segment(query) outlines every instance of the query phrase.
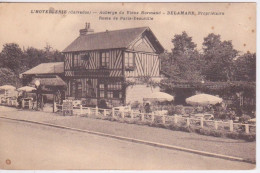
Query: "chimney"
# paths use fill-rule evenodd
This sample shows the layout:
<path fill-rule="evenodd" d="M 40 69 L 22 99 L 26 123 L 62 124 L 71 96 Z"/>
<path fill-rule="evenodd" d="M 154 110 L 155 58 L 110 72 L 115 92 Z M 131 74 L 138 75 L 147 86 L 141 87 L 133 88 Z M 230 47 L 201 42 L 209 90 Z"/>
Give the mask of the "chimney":
<path fill-rule="evenodd" d="M 80 36 L 85 35 L 87 35 L 89 33 L 93 33 L 94 31 L 94 30 L 90 28 L 90 23 L 86 23 L 86 24 L 84 29 L 80 29 L 79 33 L 80 31 Z"/>

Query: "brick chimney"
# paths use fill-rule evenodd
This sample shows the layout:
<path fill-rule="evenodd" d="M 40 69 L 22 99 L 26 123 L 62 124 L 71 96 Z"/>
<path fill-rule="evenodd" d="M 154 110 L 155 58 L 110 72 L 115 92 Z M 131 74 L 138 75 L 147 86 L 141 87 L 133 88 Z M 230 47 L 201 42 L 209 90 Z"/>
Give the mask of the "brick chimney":
<path fill-rule="evenodd" d="M 83 35 L 85 35 L 89 33 L 93 33 L 94 31 L 94 30 L 90 28 L 90 23 L 86 23 L 86 25 L 84 29 L 80 29 L 79 33 L 80 31 L 80 36 Z"/>

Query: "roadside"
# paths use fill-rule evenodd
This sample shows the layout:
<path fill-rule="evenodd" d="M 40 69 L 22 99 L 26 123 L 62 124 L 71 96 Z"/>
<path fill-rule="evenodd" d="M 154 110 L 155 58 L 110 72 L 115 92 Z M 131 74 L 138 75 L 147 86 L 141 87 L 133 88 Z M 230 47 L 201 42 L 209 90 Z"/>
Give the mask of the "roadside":
<path fill-rule="evenodd" d="M 138 125 L 134 124 L 129 124 L 97 119 L 83 117 L 77 116 L 62 116 L 56 113 L 37 112 L 35 111 L 18 110 L 14 108 L 0 106 L 0 115 L 6 117 L 19 119 L 26 120 L 37 121 L 46 123 L 50 123 L 74 128 L 78 128 L 83 130 L 87 130 L 111 134 L 111 135 L 115 135 L 144 140 L 183 147 L 198 150 L 220 154 L 243 158 L 255 161 L 256 157 L 256 142 L 247 142 L 243 140 L 238 140 L 199 135 L 194 133 L 190 133 L 178 131 L 173 131 L 165 129 Z"/>

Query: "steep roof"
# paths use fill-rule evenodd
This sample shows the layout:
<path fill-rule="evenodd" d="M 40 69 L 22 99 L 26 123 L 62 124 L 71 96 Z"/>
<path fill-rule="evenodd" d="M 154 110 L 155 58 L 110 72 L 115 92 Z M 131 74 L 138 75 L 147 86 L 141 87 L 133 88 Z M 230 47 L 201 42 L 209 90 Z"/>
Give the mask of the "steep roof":
<path fill-rule="evenodd" d="M 81 35 L 75 40 L 66 48 L 62 51 L 65 52 L 74 52 L 79 51 L 98 50 L 105 49 L 122 48 L 128 48 L 129 45 L 145 32 L 150 35 L 151 42 L 156 48 L 158 53 L 160 53 L 164 51 L 164 49 L 159 42 L 152 32 L 149 27 L 141 27 L 137 28 L 133 28 L 118 30 L 95 33 L 83 35 Z"/>
<path fill-rule="evenodd" d="M 22 75 L 39 74 L 56 74 L 63 73 L 64 71 L 64 62 L 53 62 L 51 63 L 43 63 L 36 66 L 29 70 L 22 73 Z"/>

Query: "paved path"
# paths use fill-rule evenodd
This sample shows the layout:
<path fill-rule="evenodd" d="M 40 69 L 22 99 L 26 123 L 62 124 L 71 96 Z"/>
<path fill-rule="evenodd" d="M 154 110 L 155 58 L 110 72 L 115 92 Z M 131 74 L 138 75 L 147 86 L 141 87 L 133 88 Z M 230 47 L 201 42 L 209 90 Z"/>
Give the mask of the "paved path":
<path fill-rule="evenodd" d="M 0 106 L 0 110 L 1 116 L 6 116 L 6 117 L 37 121 L 49 123 L 71 127 L 100 132 L 107 133 L 114 135 L 122 136 L 155 142 L 173 145 L 198 150 L 227 155 L 244 158 L 245 159 L 255 160 L 256 156 L 256 142 L 248 142 L 241 140 L 236 140 L 224 138 L 220 138 L 208 136 L 205 136 L 193 133 L 189 133 L 177 131 L 173 131 L 165 129 L 145 126 L 115 122 L 104 120 L 81 117 L 76 116 L 70 117 L 65 117 L 58 114 L 40 112 L 30 111 L 23 111 L 11 108 Z"/>
<path fill-rule="evenodd" d="M 219 169 L 252 169 L 256 165 L 240 162 L 230 161 L 183 152 L 165 149 L 139 144 L 109 138 L 83 133 L 40 125 L 1 119 L 0 122 L 1 126 L 0 127 L 0 168 L 3 169 L 138 169 L 136 170 L 145 169 Z M 10 162 L 6 162 L 7 158 Z"/>

